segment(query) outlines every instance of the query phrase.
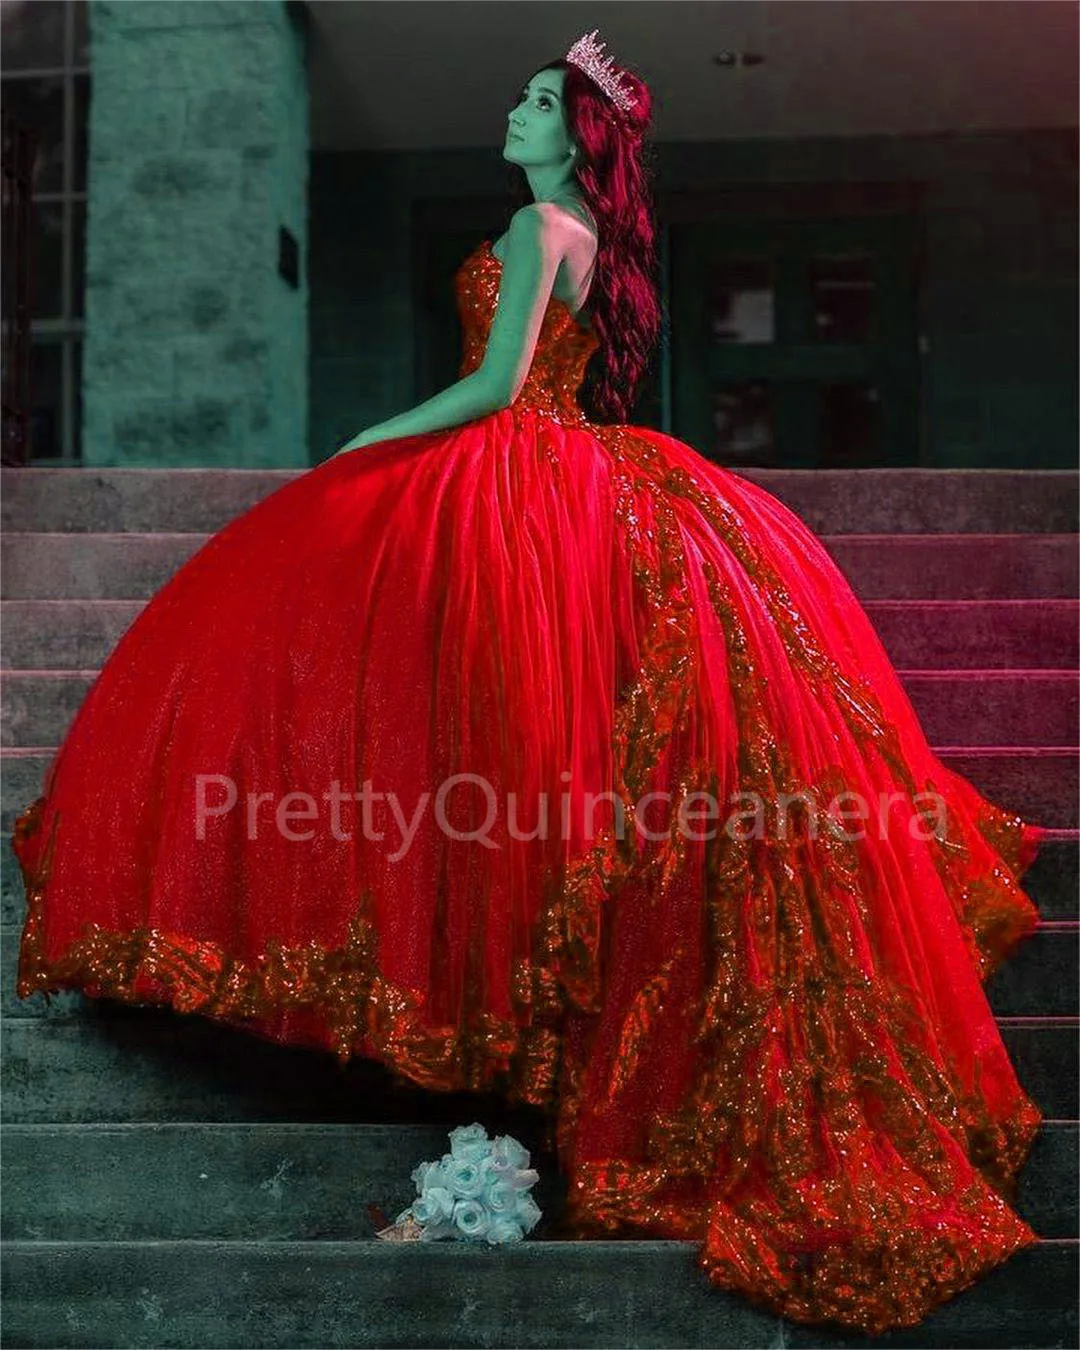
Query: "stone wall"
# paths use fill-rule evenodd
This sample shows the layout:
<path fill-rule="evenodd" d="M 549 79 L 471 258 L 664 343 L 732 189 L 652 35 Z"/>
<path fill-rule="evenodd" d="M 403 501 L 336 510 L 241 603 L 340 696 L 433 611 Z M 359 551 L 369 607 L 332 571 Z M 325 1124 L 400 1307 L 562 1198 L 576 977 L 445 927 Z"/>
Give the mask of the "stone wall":
<path fill-rule="evenodd" d="M 304 31 L 294 9 L 278 0 L 203 0 L 196 4 L 161 0 L 93 0 L 90 11 L 92 65 L 84 371 L 84 462 L 95 465 L 290 466 L 308 463 L 307 222 L 308 121 Z M 299 245 L 299 284 L 294 286 L 278 272 L 280 227 L 289 230 Z"/>

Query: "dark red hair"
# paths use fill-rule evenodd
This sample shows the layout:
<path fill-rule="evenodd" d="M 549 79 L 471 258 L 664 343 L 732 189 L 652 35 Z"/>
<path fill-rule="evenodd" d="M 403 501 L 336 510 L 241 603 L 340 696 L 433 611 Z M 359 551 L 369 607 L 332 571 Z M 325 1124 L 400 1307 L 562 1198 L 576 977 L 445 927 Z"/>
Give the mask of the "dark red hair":
<path fill-rule="evenodd" d="M 591 396 L 600 416 L 626 422 L 639 385 L 654 353 L 662 321 L 656 277 L 656 232 L 645 137 L 651 121 L 651 96 L 643 80 L 621 66 L 622 85 L 629 88 L 637 102 L 624 112 L 584 72 L 561 57 L 539 66 L 533 76 L 546 69 L 564 70 L 563 102 L 568 132 L 578 148 L 574 178 L 598 226 L 598 254 L 587 303 L 591 324 L 601 343 L 596 359 L 603 361 Z M 523 169 L 513 166 L 518 204 L 531 199 Z"/>

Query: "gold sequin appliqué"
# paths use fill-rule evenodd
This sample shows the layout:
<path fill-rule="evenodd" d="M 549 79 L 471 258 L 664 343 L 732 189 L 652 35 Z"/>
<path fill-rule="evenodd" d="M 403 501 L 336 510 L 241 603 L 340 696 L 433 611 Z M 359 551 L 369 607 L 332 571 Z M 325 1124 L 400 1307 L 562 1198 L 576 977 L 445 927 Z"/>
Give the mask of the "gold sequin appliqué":
<path fill-rule="evenodd" d="M 802 782 L 779 729 L 765 717 L 766 699 L 740 609 L 713 567 L 705 565 L 712 606 L 725 634 L 738 738 L 738 789 L 755 793 L 771 811 L 764 839 L 721 838 L 706 848 L 710 975 L 696 1014 L 700 1062 L 695 1084 L 679 1111 L 656 1117 L 649 1135 L 648 1160 L 607 1158 L 574 1166 L 571 1205 L 582 1231 L 615 1234 L 629 1230 L 705 1238 L 700 1262 L 713 1283 L 744 1292 L 796 1321 L 832 1320 L 871 1332 L 912 1323 L 1037 1236 L 1007 1205 L 1041 1119 L 1037 1106 L 1021 1094 L 1011 1117 L 994 1115 L 977 1082 L 970 1087 L 934 1041 L 932 1016 L 917 988 L 875 959 L 869 873 L 857 843 L 829 830 L 781 838 L 772 810 L 783 794 L 802 794 L 827 822 L 826 801 L 846 786 L 841 766 L 824 767 L 814 782 Z M 779 575 L 762 557 L 729 505 L 703 489 L 681 468 L 667 469 L 656 445 L 622 427 L 597 429 L 636 489 L 654 494 L 666 512 L 678 496 L 691 501 L 743 566 L 781 638 L 786 656 L 815 699 L 831 699 L 856 742 L 882 758 L 911 797 L 920 788 L 871 687 L 838 668 L 795 608 Z M 958 872 L 941 869 L 949 898 L 968 930 L 984 978 L 1033 925 L 1034 907 L 1016 884 L 1023 822 L 988 805 L 976 827 L 1001 848 L 1003 865 L 965 900 L 958 893 Z M 659 974 L 635 997 L 623 1031 L 628 1045 L 645 1043 L 664 986 Z M 635 726 L 620 762 L 643 755 L 660 722 L 651 715 L 665 681 L 653 671 L 654 700 Z M 700 764 L 689 769 L 696 788 L 715 791 L 716 775 Z M 877 1149 L 886 1135 L 896 1164 L 883 1167 Z M 946 840 L 931 838 L 926 847 L 951 859 Z M 631 1073 L 618 1071 L 609 1093 L 614 1099 Z M 653 586 L 660 608 L 653 620 L 662 628 L 664 586 Z M 786 1237 L 780 1249 L 762 1237 L 765 1227 Z M 753 1183 L 768 1176 L 767 1207 Z M 686 652 L 686 678 L 696 670 L 693 649 Z M 688 632 L 672 609 L 671 630 Z"/>
<path fill-rule="evenodd" d="M 20 998 L 76 987 L 91 995 L 144 1006 L 167 1001 L 177 1012 L 194 1013 L 237 1026 L 290 1009 L 315 1009 L 332 1033 L 337 1056 L 343 1063 L 356 1053 L 376 1058 L 410 1082 L 442 1091 L 505 1088 L 511 1100 L 550 1105 L 556 1066 L 556 1045 L 547 1027 L 532 1028 L 487 1015 L 468 1026 L 432 1027 L 421 992 L 386 981 L 379 970 L 370 894 L 362 894 L 344 946 L 329 948 L 314 942 L 292 946 L 272 941 L 258 961 L 241 961 L 213 943 L 144 927 L 120 934 L 90 924 L 56 961 L 47 959 L 42 938 L 45 894 L 53 851 L 59 833 L 59 813 L 53 813 L 49 841 L 37 870 L 24 875 L 28 907 L 20 948 L 17 991 Z M 20 844 L 42 829 L 48 800 L 40 796 L 18 816 L 13 835 Z"/>
<path fill-rule="evenodd" d="M 619 536 L 639 615 L 633 669 L 618 691 L 613 742 L 616 795 L 629 809 L 667 763 L 674 789 L 669 833 L 647 846 L 610 828 L 548 884 L 530 955 L 514 972 L 515 1020 L 478 1015 L 464 1026 L 431 1027 L 419 992 L 387 983 L 379 973 L 370 895 L 362 895 L 343 947 L 272 945 L 257 962 L 241 963 L 213 946 L 176 933 L 87 931 L 55 962 L 46 961 L 41 935 L 49 862 L 62 825 L 54 816 L 39 870 L 26 878 L 29 911 L 20 951 L 19 995 L 73 985 L 133 1003 L 166 997 L 179 1010 L 240 1022 L 294 1007 L 315 1007 L 331 1029 L 339 1058 L 371 1054 L 416 1084 L 442 1089 L 498 1087 L 557 1116 L 559 1153 L 571 1179 L 570 1216 L 582 1235 L 632 1233 L 699 1240 L 705 1275 L 797 1321 L 835 1321 L 870 1332 L 913 1323 L 1036 1236 L 1007 1203 L 1042 1116 L 1023 1096 L 1010 1116 L 993 1115 L 977 1081 L 966 1083 L 933 1034 L 934 1017 L 915 985 L 877 958 L 871 881 L 860 846 L 826 830 L 814 838 L 801 826 L 782 839 L 774 815 L 782 793 L 801 794 L 818 809 L 846 785 L 841 764 L 824 764 L 808 783 L 770 716 L 742 606 L 713 565 L 702 565 L 711 613 L 723 632 L 737 747 L 737 789 L 757 793 L 770 813 L 764 839 L 720 836 L 690 857 L 676 822 L 678 806 L 693 791 L 719 792 L 721 768 L 699 752 L 701 636 L 682 545 L 687 512 L 696 513 L 743 568 L 809 695 L 835 707 L 855 742 L 890 766 L 898 787 L 912 795 L 935 784 L 917 781 L 871 687 L 830 658 L 731 505 L 626 427 L 592 427 L 574 399 L 597 339 L 553 301 L 525 388 L 510 413 L 589 428 L 611 464 Z M 688 953 L 682 945 L 661 953 L 619 1024 L 617 1061 L 598 1095 L 587 1091 L 582 1067 L 564 1057 L 565 1016 L 600 1018 L 605 1010 L 605 934 L 610 902 L 627 884 L 643 885 L 657 906 L 688 865 L 702 864 L 707 967 L 690 1016 L 696 1070 L 680 1106 L 649 1121 L 647 1157 L 578 1160 L 576 1128 L 593 1110 L 616 1110 L 647 1070 L 649 1044 Z M 988 805 L 974 825 L 1000 862 L 973 882 L 970 849 L 959 833 L 926 843 L 983 979 L 1033 926 L 1035 912 L 1017 884 L 1026 846 L 1023 821 Z M 497 295 L 498 262 L 485 247 L 464 264 L 458 280 L 465 334 L 464 374 L 478 363 Z M 48 806 L 41 797 L 19 816 L 17 838 L 42 829 Z"/>

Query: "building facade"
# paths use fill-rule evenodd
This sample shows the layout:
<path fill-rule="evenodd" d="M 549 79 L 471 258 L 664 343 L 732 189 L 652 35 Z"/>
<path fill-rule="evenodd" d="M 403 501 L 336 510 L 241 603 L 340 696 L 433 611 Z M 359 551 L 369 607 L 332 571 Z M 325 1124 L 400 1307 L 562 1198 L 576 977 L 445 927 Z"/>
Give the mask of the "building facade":
<path fill-rule="evenodd" d="M 305 5 L 278 0 L 39 0 L 4 5 L 4 107 L 36 131 L 32 462 L 171 466 L 302 467 L 322 460 L 353 433 L 418 401 L 454 378 L 459 353 L 451 283 L 454 265 L 506 212 L 505 168 L 491 150 L 330 151 L 311 144 L 308 107 L 311 29 Z M 661 426 L 725 464 L 807 467 L 1072 467 L 1077 433 L 1076 128 L 659 144 L 656 190 L 669 335 L 632 419 Z"/>

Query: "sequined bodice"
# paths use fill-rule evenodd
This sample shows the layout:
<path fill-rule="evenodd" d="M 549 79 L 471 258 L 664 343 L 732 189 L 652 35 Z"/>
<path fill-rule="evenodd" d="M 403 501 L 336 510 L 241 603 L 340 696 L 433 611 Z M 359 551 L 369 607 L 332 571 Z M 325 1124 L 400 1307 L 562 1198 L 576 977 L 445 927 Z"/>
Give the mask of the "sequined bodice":
<path fill-rule="evenodd" d="M 576 320 L 566 302 L 552 295 L 545 312 L 528 376 L 513 408 L 532 408 L 560 421 L 583 424 L 588 422 L 576 399 L 589 359 L 600 343 L 596 334 Z M 499 294 L 501 263 L 491 251 L 491 242 L 486 240 L 464 259 L 455 276 L 455 289 L 463 336 L 463 355 L 458 378 L 476 370 L 482 361 Z"/>

